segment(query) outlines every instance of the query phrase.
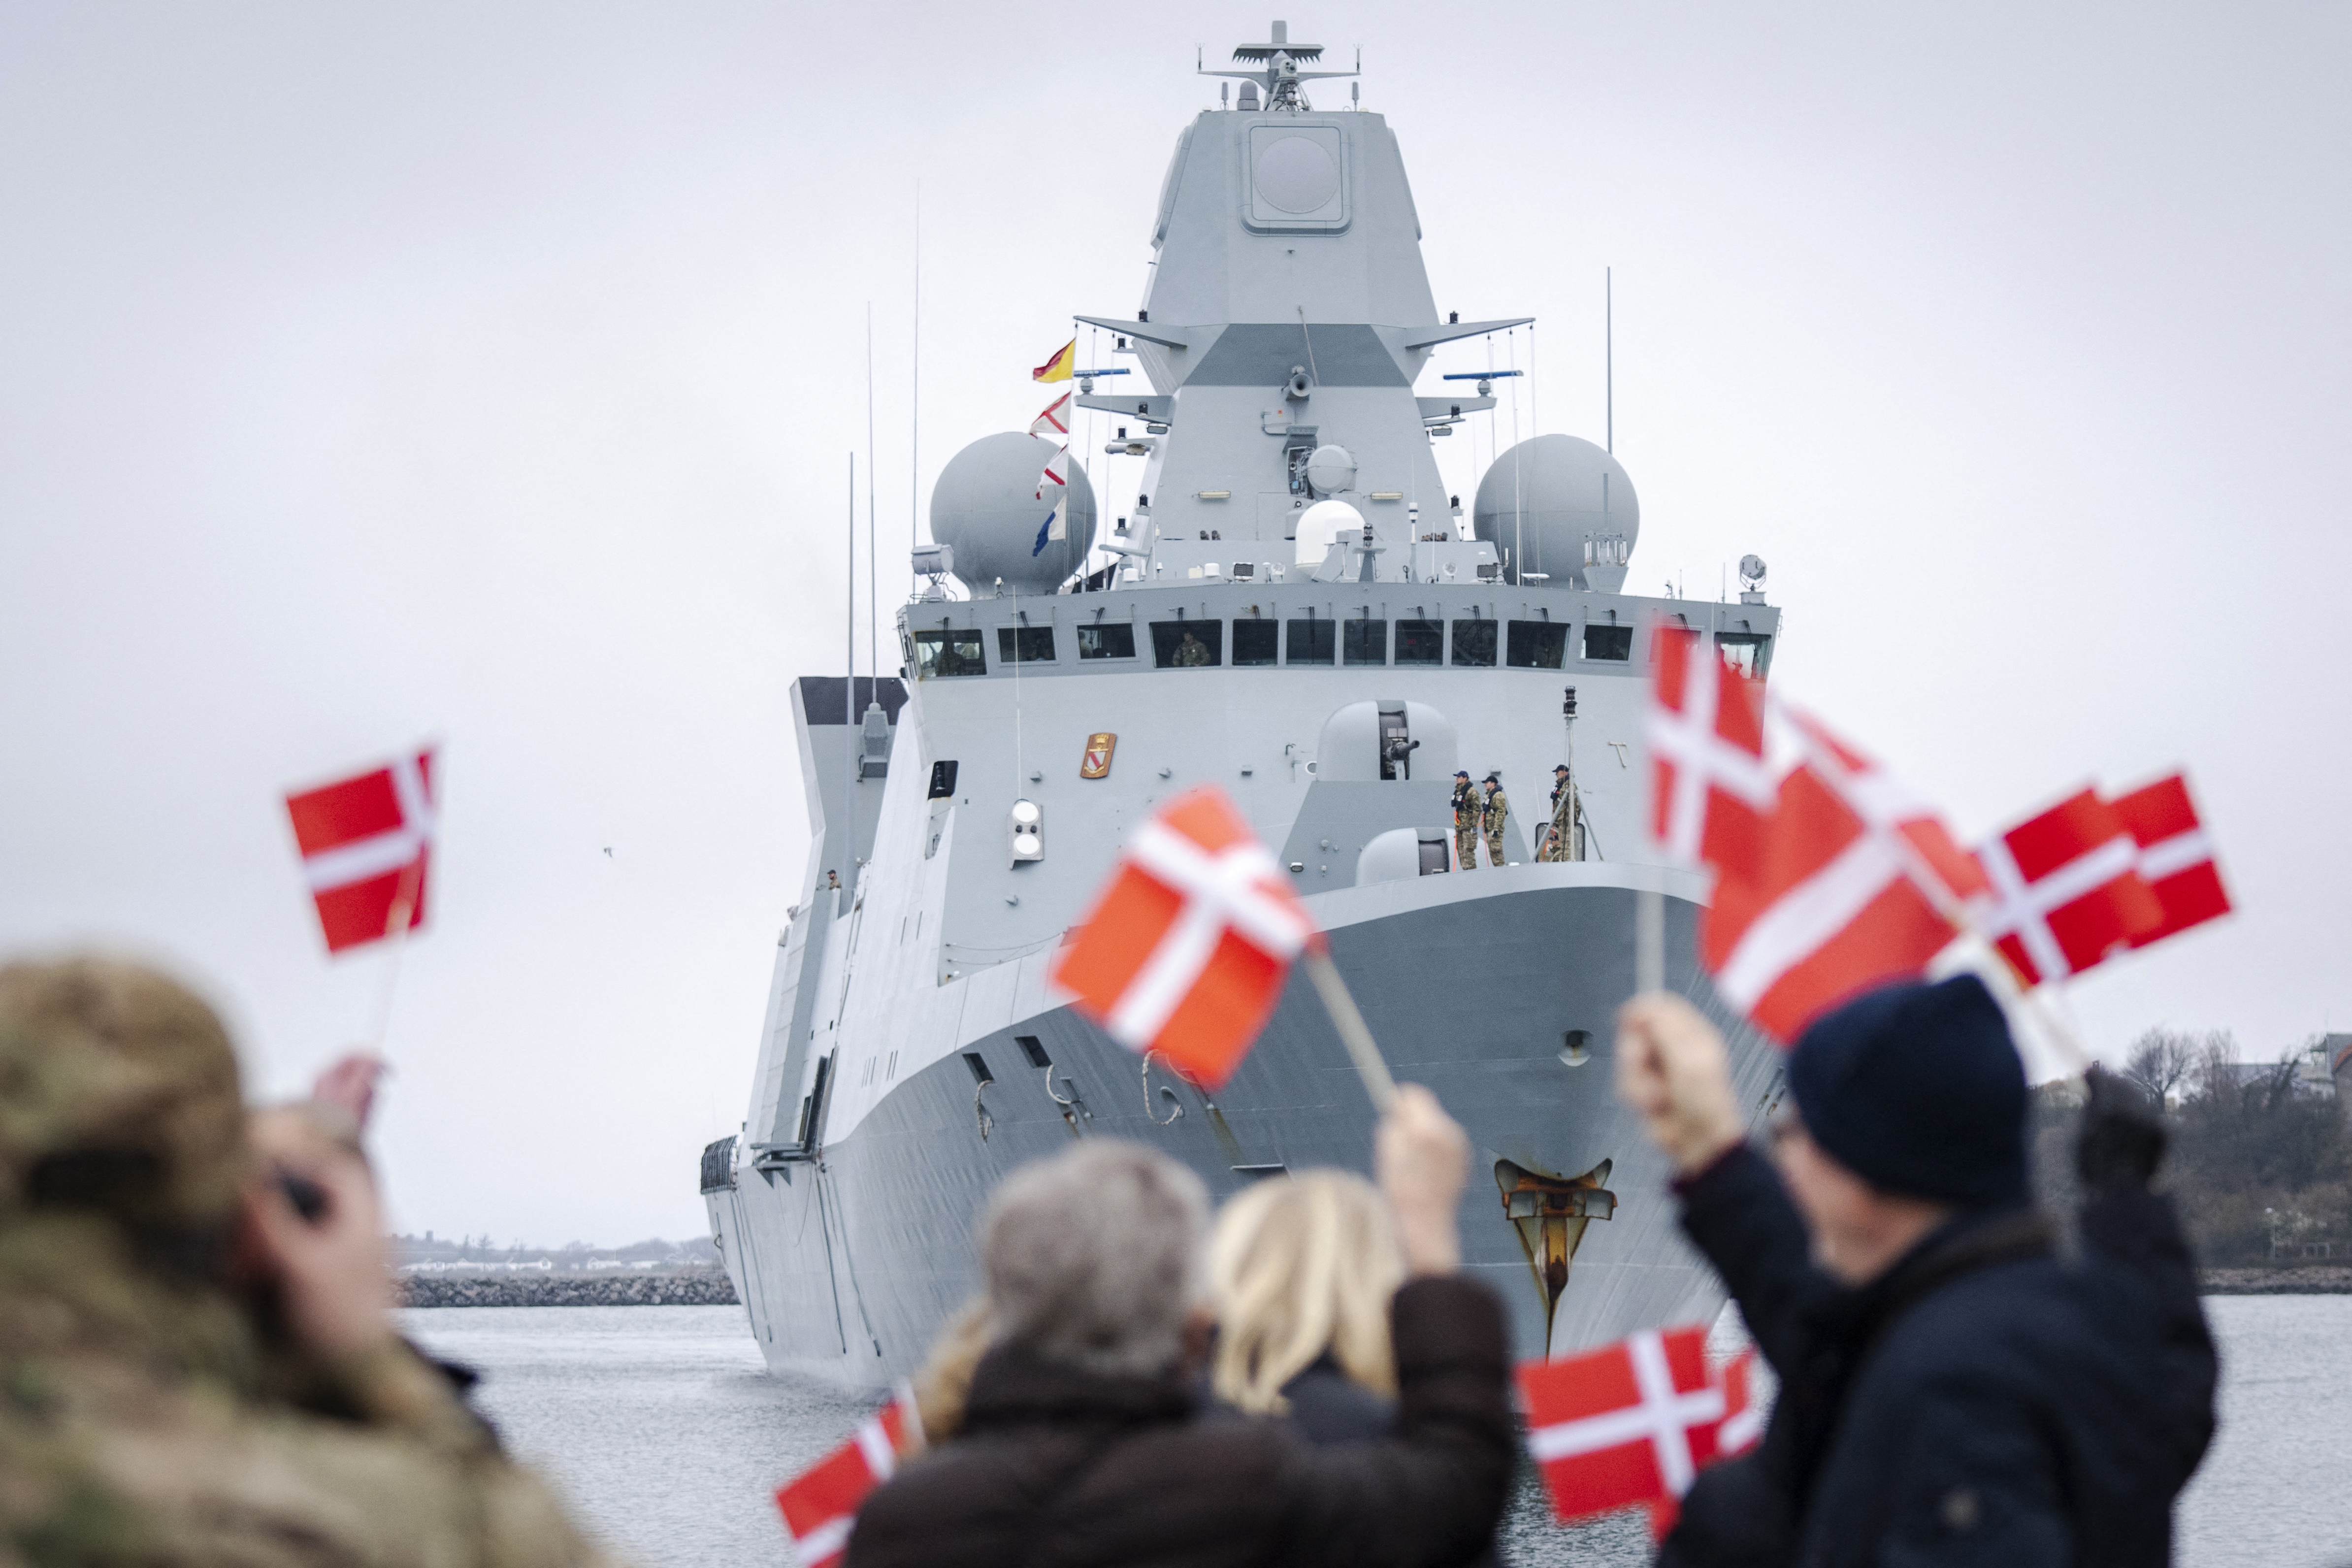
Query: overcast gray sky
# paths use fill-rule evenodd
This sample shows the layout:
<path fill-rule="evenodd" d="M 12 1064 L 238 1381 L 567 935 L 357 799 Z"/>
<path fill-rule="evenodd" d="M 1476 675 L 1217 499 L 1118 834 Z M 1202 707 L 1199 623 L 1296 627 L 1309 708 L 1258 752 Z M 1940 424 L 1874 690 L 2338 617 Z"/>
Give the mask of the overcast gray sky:
<path fill-rule="evenodd" d="M 367 1026 L 381 961 L 323 957 L 278 796 L 427 735 L 446 747 L 437 920 L 407 956 L 381 1141 L 400 1224 L 551 1243 L 698 1232 L 695 1154 L 741 1118 L 775 941 L 806 847 L 786 682 L 841 669 L 844 454 L 865 446 L 864 307 L 875 306 L 885 608 L 907 583 L 914 206 L 923 191 L 922 485 L 964 441 L 1025 423 L 1040 401 L 1024 371 L 1065 340 L 1070 312 L 1127 314 L 1137 304 L 1156 188 L 1181 124 L 1214 97 L 1187 57 L 1265 35 L 1262 8 L 1055 5 L 6 4 L 0 29 L 0 950 L 124 945 L 195 976 L 229 1015 L 259 1087 L 288 1092 Z M 2338 5 L 1552 5 L 1293 11 L 1292 36 L 1364 54 L 1364 100 L 1402 138 L 1440 310 L 1540 318 L 1522 427 L 1601 433 L 1601 268 L 1616 268 L 1616 442 L 1644 503 L 1632 587 L 1713 595 L 1725 563 L 1755 550 L 1788 616 L 1775 681 L 1891 760 L 1973 837 L 2095 777 L 2116 785 L 2189 765 L 2242 914 L 2086 979 L 2073 1003 L 2104 1049 L 2151 1024 L 2227 1028 L 2260 1055 L 2352 1018 L 2344 612 L 2347 542 L 2352 12 Z M 1443 447 L 1453 488 L 1472 489 L 1471 442 Z"/>

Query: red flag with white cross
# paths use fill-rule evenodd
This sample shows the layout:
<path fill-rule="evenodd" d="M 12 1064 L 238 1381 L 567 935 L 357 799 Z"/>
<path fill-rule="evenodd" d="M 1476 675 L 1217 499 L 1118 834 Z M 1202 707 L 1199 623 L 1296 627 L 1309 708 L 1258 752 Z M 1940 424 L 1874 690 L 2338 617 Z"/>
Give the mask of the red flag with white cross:
<path fill-rule="evenodd" d="M 2127 794 L 2111 803 L 2116 815 L 2128 828 L 2139 849 L 2137 870 L 2159 903 L 2159 921 L 2132 937 L 2134 947 L 2143 947 L 2193 926 L 2231 912 L 2231 905 L 2219 871 L 2216 857 L 2183 775 L 2176 773 Z"/>
<path fill-rule="evenodd" d="M 429 747 L 363 773 L 288 795 L 286 804 L 329 951 L 335 953 L 424 924 L 430 855 L 436 826 L 434 791 L 435 752 Z"/>
<path fill-rule="evenodd" d="M 1522 1365 L 1516 1369 L 1527 1416 L 1528 1449 L 1545 1477 L 1559 1518 L 1565 1522 L 1638 1505 L 1650 1508 L 1653 1529 L 1663 1534 L 1703 1467 L 1755 1444 L 1761 1424 L 1749 1404 L 1752 1365 L 1747 1357 L 1723 1369 L 1710 1368 L 1705 1352 L 1706 1329 L 1696 1325 L 1663 1331 L 1643 1331 L 1609 1346 L 1568 1359 Z"/>
<path fill-rule="evenodd" d="M 921 1426 L 909 1390 L 902 1384 L 894 1403 L 860 1423 L 851 1438 L 776 1491 L 775 1498 L 802 1568 L 829 1568 L 844 1558 L 858 1510 L 866 1498 L 895 1473 L 900 1452 L 919 1443 Z"/>
<path fill-rule="evenodd" d="M 1802 761 L 1781 780 L 1777 804 L 1765 826 L 1761 852 L 1745 863 L 1722 865 L 1713 903 L 1701 915 L 1701 954 L 1721 994 L 1774 1038 L 1791 1043 L 1814 1016 L 1870 986 L 1916 973 L 1957 934 L 1965 900 L 1984 890 L 1983 871 L 1957 846 L 1937 816 L 1882 765 L 1863 754 L 1809 715 L 1787 714 Z"/>
<path fill-rule="evenodd" d="M 1756 856 L 1778 790 L 1765 761 L 1763 687 L 1731 667 L 1700 634 L 1658 624 L 1652 633 L 1653 678 L 1643 731 L 1652 773 L 1652 837 L 1671 859 L 1685 864 L 1742 865 Z"/>
<path fill-rule="evenodd" d="M 1225 1083 L 1271 1016 L 1293 962 L 1321 935 L 1276 861 L 1221 790 L 1206 785 L 1180 795 L 1130 835 L 1110 882 L 1056 963 L 1053 979 L 1076 994 L 1077 1007 L 1134 1052 L 1158 1052 L 1177 1070 L 1213 1089 Z"/>
<path fill-rule="evenodd" d="M 2137 869 L 2141 850 L 2120 816 L 2087 787 L 1987 841 L 1976 853 L 1989 888 L 1971 906 L 1979 927 L 2028 986 L 2064 978 L 2088 969 L 2162 921 L 2162 908 Z"/>

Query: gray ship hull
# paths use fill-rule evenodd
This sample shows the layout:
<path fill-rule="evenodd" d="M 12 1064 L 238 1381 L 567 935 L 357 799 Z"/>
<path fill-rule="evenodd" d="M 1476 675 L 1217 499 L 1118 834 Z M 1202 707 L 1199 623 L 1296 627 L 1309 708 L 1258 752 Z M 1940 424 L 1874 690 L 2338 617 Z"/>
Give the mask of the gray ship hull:
<path fill-rule="evenodd" d="M 845 1136 L 808 1159 L 726 1157 L 705 1176 L 711 1226 L 770 1367 L 855 1385 L 881 1385 L 918 1366 L 940 1324 L 977 1289 L 973 1226 L 996 1184 L 1023 1163 L 1051 1156 L 1079 1138 L 1122 1137 L 1164 1151 L 1196 1170 L 1219 1199 L 1280 1169 L 1369 1168 L 1371 1115 L 1364 1091 L 1311 988 L 1296 976 L 1266 1033 L 1227 1087 L 1211 1095 L 1137 1058 L 1066 1007 L 1049 1007 L 979 1036 L 899 1083 Z M 1467 1267 L 1510 1304 L 1518 1355 L 1529 1359 L 1606 1342 L 1639 1327 L 1710 1319 L 1721 1305 L 1718 1286 L 1677 1234 L 1665 1167 L 1612 1092 L 1610 1018 L 1632 988 L 1633 887 L 1649 868 L 1525 866 L 1400 883 L 1319 899 L 1337 963 L 1377 1026 L 1398 1078 L 1430 1085 L 1471 1133 L 1475 1164 L 1461 1214 Z M 1504 1194 L 1513 1168 L 1548 1178 L 1588 1176 L 1615 1201 L 1612 1214 L 1579 1224 L 1571 1267 L 1553 1310 Z M 1753 1115 L 1762 1116 L 1777 1090 L 1777 1052 L 1713 1006 L 1734 1037 L 1736 1086 Z M 1669 979 L 1704 1002 L 1711 995 L 1692 961 L 1693 902 L 1668 897 Z M 1590 1036 L 1580 1067 L 1561 1059 L 1569 1029 Z M 982 1088 L 966 1053 L 983 1061 L 992 1081 Z M 1024 1035 L 1052 1062 L 1034 1068 Z"/>

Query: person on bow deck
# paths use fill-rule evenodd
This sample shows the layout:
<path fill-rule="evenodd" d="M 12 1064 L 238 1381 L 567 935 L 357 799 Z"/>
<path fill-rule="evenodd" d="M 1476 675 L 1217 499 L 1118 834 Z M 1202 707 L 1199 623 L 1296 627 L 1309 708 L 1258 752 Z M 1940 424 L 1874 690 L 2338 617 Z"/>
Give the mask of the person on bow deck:
<path fill-rule="evenodd" d="M 1508 805 L 1497 772 L 1493 772 L 1485 780 L 1485 797 L 1480 808 L 1490 865 L 1498 868 L 1505 865 L 1504 829 L 1507 818 Z"/>
<path fill-rule="evenodd" d="M 1465 869 L 1476 868 L 1479 829 L 1482 817 L 1482 807 L 1469 772 L 1457 769 L 1451 802 L 1454 818 L 1457 868 Z"/>
<path fill-rule="evenodd" d="M 1570 769 L 1563 763 L 1555 766 L 1555 784 L 1549 798 L 1553 810 L 1545 843 L 1538 857 L 1540 861 L 1563 862 L 1572 858 L 1571 837 L 1573 828 L 1574 801 L 1570 787 Z"/>
<path fill-rule="evenodd" d="M 2213 1432 L 2214 1351 L 2197 1301 L 2193 1263 L 2169 1200 L 2149 1191 L 2164 1135 L 2135 1090 L 2095 1070 L 2075 1160 L 2084 1186 L 2079 1259 L 2061 1260 L 2051 1219 L 2032 1207 L 2027 1181 L 2025 1075 L 2000 1009 L 1978 978 L 1967 974 L 1935 984 L 1903 983 L 1869 992 L 1811 1024 L 1786 1059 L 1791 1110 L 1773 1124 L 1771 1163 L 1747 1143 L 1719 1035 L 1694 1007 L 1670 994 L 1636 997 L 1620 1012 L 1617 1086 L 1676 1168 L 1685 1231 L 1721 1275 L 1780 1387 L 1759 1449 L 1702 1471 L 1659 1558 L 1673 1568 L 1726 1565 L 1998 1564 L 2000 1568 L 2164 1563 L 2169 1557 L 2171 1505 Z"/>

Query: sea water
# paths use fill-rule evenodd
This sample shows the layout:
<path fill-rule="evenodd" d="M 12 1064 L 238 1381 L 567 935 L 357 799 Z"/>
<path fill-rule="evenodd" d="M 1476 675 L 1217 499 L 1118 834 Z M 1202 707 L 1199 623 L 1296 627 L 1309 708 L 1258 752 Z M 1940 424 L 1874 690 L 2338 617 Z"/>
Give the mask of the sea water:
<path fill-rule="evenodd" d="M 485 1376 L 476 1399 L 515 1452 L 552 1478 L 588 1525 L 625 1556 L 649 1568 L 790 1562 L 772 1494 L 778 1484 L 840 1442 L 877 1401 L 803 1379 L 769 1376 L 739 1307 L 418 1309 L 402 1314 L 408 1332 L 434 1353 L 476 1366 Z M 2352 1296 L 2210 1298 L 2205 1304 L 2224 1352 L 2221 1436 L 2179 1505 L 2178 1563 L 2195 1568 L 2260 1563 L 2267 1568 L 2333 1568 L 2352 1563 L 2352 1489 L 2343 1485 L 2352 1438 Z M 1650 1559 L 1646 1525 L 1633 1513 L 1566 1529 L 1553 1522 L 1533 1475 L 1524 1477 L 1505 1525 L 1503 1558 L 1516 1568 L 1631 1568 Z"/>

